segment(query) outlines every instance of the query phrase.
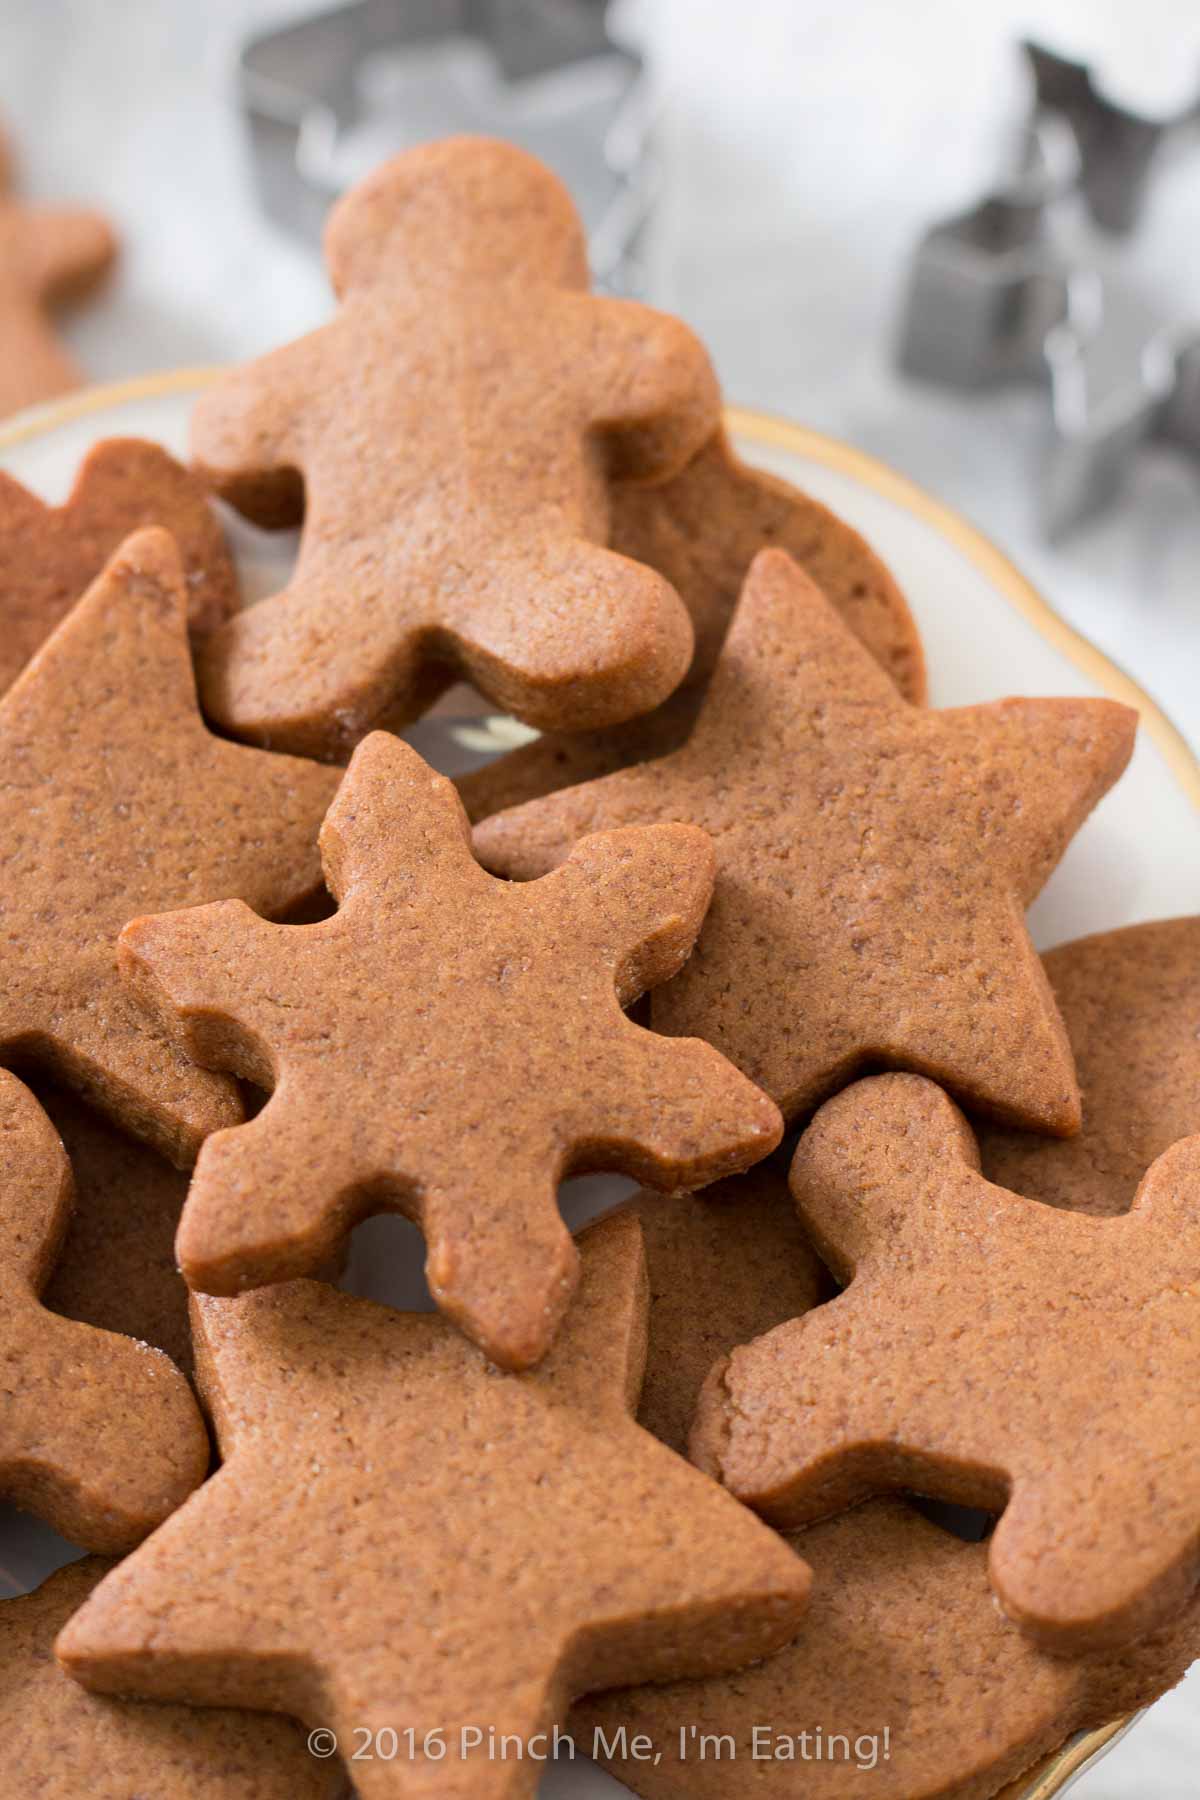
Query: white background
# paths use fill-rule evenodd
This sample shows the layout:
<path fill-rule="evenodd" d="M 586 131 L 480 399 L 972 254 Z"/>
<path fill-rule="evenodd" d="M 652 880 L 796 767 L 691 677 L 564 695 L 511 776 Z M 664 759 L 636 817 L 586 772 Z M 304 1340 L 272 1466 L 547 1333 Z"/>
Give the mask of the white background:
<path fill-rule="evenodd" d="M 1102 521 L 1050 551 L 1036 534 L 1034 498 L 1046 417 L 1043 398 L 1022 390 L 981 400 L 919 388 L 893 374 L 890 356 L 907 252 L 925 223 L 978 197 L 1021 102 L 1014 36 L 1030 28 L 1100 60 L 1110 83 L 1153 108 L 1200 91 L 1200 7 L 1162 0 L 1013 5 L 1004 0 L 657 0 L 632 1 L 623 11 L 655 54 L 664 96 L 659 141 L 666 176 L 650 251 L 651 298 L 679 311 L 706 336 L 731 400 L 788 415 L 874 450 L 963 511 L 1003 544 L 1062 612 L 1134 674 L 1200 747 L 1200 470 L 1159 454 L 1143 457 L 1121 503 Z M 299 10 L 284 0 L 0 0 L 0 110 L 17 136 L 33 196 L 94 201 L 116 217 L 126 244 L 120 276 L 102 302 L 77 317 L 68 334 L 96 379 L 247 356 L 324 319 L 329 303 L 319 264 L 257 214 L 234 103 L 233 58 L 240 37 Z M 1106 266 L 1162 320 L 1200 324 L 1200 156 L 1166 174 L 1134 243 L 1105 252 Z M 1078 1788 L 1082 1800 L 1181 1800 L 1200 1793 L 1200 1680 L 1194 1677 Z"/>

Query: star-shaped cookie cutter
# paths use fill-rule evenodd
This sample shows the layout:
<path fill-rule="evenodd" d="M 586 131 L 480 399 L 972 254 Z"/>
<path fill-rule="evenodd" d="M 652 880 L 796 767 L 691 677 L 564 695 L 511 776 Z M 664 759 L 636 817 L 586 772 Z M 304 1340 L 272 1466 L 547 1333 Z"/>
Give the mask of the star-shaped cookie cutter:
<path fill-rule="evenodd" d="M 1017 381 L 1045 381 L 1051 397 L 1051 437 L 1039 494 L 1040 523 L 1048 539 L 1056 540 L 1106 507 L 1118 493 L 1137 450 L 1155 441 L 1200 460 L 1200 331 L 1169 326 L 1068 248 L 1061 223 L 1073 211 L 1109 233 L 1127 233 L 1134 225 L 1156 163 L 1198 135 L 1200 100 L 1158 121 L 1133 113 L 1107 97 L 1088 68 L 1026 42 L 1034 102 L 1009 173 L 974 207 L 932 226 L 917 246 L 901 324 L 897 360 L 903 372 L 941 384 L 980 390 Z"/>
<path fill-rule="evenodd" d="M 247 41 L 239 59 L 239 79 L 260 199 L 268 215 L 293 233 L 318 242 L 326 213 L 336 197 L 387 155 L 431 138 L 466 132 L 512 139 L 544 160 L 569 183 L 585 220 L 596 285 L 611 292 L 639 291 L 638 247 L 657 185 L 648 143 L 653 104 L 642 58 L 609 32 L 603 0 L 428 0 L 416 9 L 402 0 L 355 0 Z"/>

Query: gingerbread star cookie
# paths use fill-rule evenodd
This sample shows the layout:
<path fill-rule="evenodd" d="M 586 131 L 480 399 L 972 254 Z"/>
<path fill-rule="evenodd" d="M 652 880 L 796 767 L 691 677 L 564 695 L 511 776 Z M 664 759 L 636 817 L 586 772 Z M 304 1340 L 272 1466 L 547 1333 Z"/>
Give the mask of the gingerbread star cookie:
<path fill-rule="evenodd" d="M 777 1100 L 787 1118 L 801 1117 L 865 1066 L 902 1065 L 935 1075 L 974 1105 L 1024 1127 L 1066 1135 L 1079 1128 L 1079 1098 L 1066 1035 L 1021 918 L 1089 811 L 1125 768 L 1137 716 L 1105 700 L 1017 699 L 937 713 L 910 707 L 812 582 L 780 551 L 756 557 L 697 727 L 685 747 L 673 755 L 499 814 L 475 827 L 475 848 L 486 867 L 520 879 L 544 874 L 586 833 L 655 820 L 685 820 L 709 829 L 718 845 L 718 884 L 695 954 L 680 976 L 653 999 L 652 1023 L 669 1035 L 695 1034 L 713 1043 Z"/>
<path fill-rule="evenodd" d="M 429 1245 L 427 1272 L 437 1302 L 502 1365 L 521 1368 L 538 1361 L 553 1337 L 577 1277 L 577 1255 L 556 1203 L 557 1182 L 568 1173 L 615 1168 L 667 1189 L 697 1186 L 758 1160 L 780 1141 L 778 1109 L 708 1045 L 661 1039 L 631 1023 L 621 1008 L 676 971 L 689 953 L 711 892 L 713 850 L 705 834 L 685 825 L 614 833 L 592 840 L 547 882 L 522 888 L 494 880 L 471 857 L 467 822 L 452 787 L 402 741 L 380 732 L 360 746 L 321 834 L 327 881 L 340 906 L 334 918 L 309 926 L 271 927 L 238 902 L 131 922 L 121 937 L 121 962 L 146 1005 L 178 1025 L 189 1053 L 205 1067 L 232 1069 L 275 1092 L 253 1123 L 214 1135 L 202 1148 L 176 1247 L 191 1286 L 222 1294 L 312 1271 L 364 1214 L 392 1208 L 417 1219 Z"/>
<path fill-rule="evenodd" d="M 196 1300 L 199 1372 L 219 1435 L 225 1466 L 148 1544 L 113 1571 L 61 1634 L 56 1649 L 67 1670 L 94 1691 L 288 1711 L 351 1745 L 384 1728 L 403 1733 L 399 1757 L 353 1764 L 362 1800 L 422 1793 L 511 1800 L 534 1793 L 542 1765 L 530 1758 L 488 1756 L 488 1728 L 538 1748 L 576 1694 L 633 1679 L 664 1679 L 737 1667 L 768 1654 L 795 1634 L 806 1602 L 808 1571 L 793 1550 L 632 1421 L 645 1353 L 645 1271 L 636 1220 L 606 1219 L 583 1234 L 581 1290 L 554 1348 L 536 1373 L 501 1375 L 444 1319 L 383 1308 L 304 1281 L 228 1301 Z"/>
<path fill-rule="evenodd" d="M 11 477 L 0 471 L 0 691 L 7 688 L 51 631 L 71 609 L 131 531 L 157 524 L 172 532 L 185 571 L 190 629 L 199 637 L 228 618 L 238 607 L 238 584 L 218 520 L 201 481 L 156 444 L 138 439 L 110 439 L 96 444 L 80 467 L 70 496 L 62 506 L 49 506 Z"/>
<path fill-rule="evenodd" d="M 988 1795 L 1072 1735 L 1147 1705 L 1176 1681 L 1200 1651 L 1200 1602 L 1130 1651 L 1068 1662 L 1042 1653 L 997 1611 L 988 1585 L 986 1545 L 960 1542 L 896 1499 L 880 1499 L 787 1538 L 816 1573 L 811 1605 L 796 1641 L 738 1675 L 592 1695 L 574 1707 L 569 1724 L 574 1743 L 649 1800 L 839 1800 L 868 1791 L 889 1800 L 945 1800 L 946 1795 Z M 824 1302 L 833 1288 L 804 1236 L 776 1158 L 747 1174 L 690 1197 L 639 1196 L 627 1206 L 641 1221 L 646 1243 L 650 1296 L 647 1370 L 638 1419 L 671 1447 L 681 1447 L 712 1357 Z M 699 1735 L 732 1739 L 733 1753 L 700 1755 Z M 639 1736 L 653 1748 L 631 1753 Z"/>
<path fill-rule="evenodd" d="M 791 553 L 911 703 L 926 701 L 925 662 L 916 625 L 894 578 L 857 532 L 821 504 L 780 479 L 742 464 L 720 431 L 678 475 L 654 487 L 620 481 L 611 485 L 611 547 L 660 572 L 679 592 L 694 622 L 696 653 L 684 686 L 651 713 L 600 731 L 549 733 L 458 779 L 456 785 L 473 822 L 507 807 L 670 753 L 686 742 L 698 715 L 747 571 L 758 550 L 772 544 Z"/>
<path fill-rule="evenodd" d="M 803 1224 L 846 1290 L 837 1300 L 736 1350 L 710 1374 L 692 1437 L 693 1455 L 742 1499 L 782 1526 L 820 1518 L 885 1489 L 906 1487 L 1002 1513 L 990 1547 L 990 1577 L 1003 1609 L 1046 1649 L 1073 1654 L 1120 1646 L 1153 1630 L 1184 1607 L 1200 1583 L 1200 1461 L 1196 1396 L 1200 1380 L 1200 1137 L 1181 1141 L 1146 1173 L 1131 1212 L 1116 1219 L 1061 1212 L 991 1185 L 979 1174 L 976 1141 L 943 1091 L 918 1076 L 894 1074 L 859 1083 L 825 1105 L 799 1142 L 791 1180 Z"/>
<path fill-rule="evenodd" d="M 210 734 L 198 713 L 186 629 L 186 588 L 178 554 L 165 531 L 146 531 L 132 536 L 0 703 L 0 917 L 5 945 L 0 987 L 0 1056 L 44 1065 L 179 1163 L 191 1160 L 206 1132 L 241 1118 L 234 1082 L 196 1069 L 125 990 L 116 967 L 116 936 L 136 912 L 236 896 L 267 913 L 281 913 L 320 886 L 316 831 L 339 781 L 333 769 L 232 745 Z"/>
<path fill-rule="evenodd" d="M 187 1381 L 160 1350 L 47 1312 L 39 1299 L 66 1227 L 72 1196 L 70 1165 L 56 1132 L 29 1092 L 13 1075 L 0 1071 L 0 1430 L 0 1496 L 39 1517 L 83 1547 L 107 1551 L 127 1550 L 163 1520 L 204 1477 L 209 1461 L 208 1440 Z"/>
<path fill-rule="evenodd" d="M 346 1790 L 340 1765 L 311 1756 L 296 1725 L 250 1712 L 151 1705 L 90 1695 L 62 1671 L 53 1654 L 54 1637 L 114 1565 L 106 1558 L 90 1557 L 63 1567 L 33 1593 L 0 1602 L 0 1733 L 4 1738 L 5 1800 L 54 1800 L 84 1795 L 94 1800 L 338 1800 Z"/>
<path fill-rule="evenodd" d="M 1073 1048 L 1083 1099 L 1083 1130 L 1076 1139 L 1053 1142 L 1027 1134 L 988 1128 L 979 1133 L 981 1168 L 990 1181 L 1028 1197 L 1076 1210 L 1109 1215 L 1128 1211 L 1145 1169 L 1178 1139 L 1200 1133 L 1200 918 L 1189 917 L 1134 926 L 1078 940 L 1051 951 L 1042 959 Z"/>
<path fill-rule="evenodd" d="M 384 164 L 337 205 L 326 233 L 326 259 L 342 307 L 334 323 L 236 373 L 199 402 L 193 423 L 193 455 L 228 500 L 262 524 L 295 523 L 303 476 L 304 524 L 299 563 L 287 589 L 243 613 L 213 638 L 200 660 L 201 691 L 208 714 L 237 735 L 295 751 L 342 759 L 371 727 L 411 721 L 459 674 L 499 706 L 542 728 L 583 728 L 620 721 L 659 703 L 685 676 L 694 634 L 682 601 L 658 574 L 608 550 L 608 477 L 667 478 L 697 451 L 719 422 L 719 391 L 703 349 L 682 324 L 634 303 L 588 295 L 585 236 L 567 192 L 550 172 L 512 144 L 455 137 L 413 150 Z"/>
<path fill-rule="evenodd" d="M 28 207 L 14 193 L 14 163 L 10 147 L 0 133 L 0 417 L 78 385 L 80 373 L 53 331 L 48 315 L 51 310 L 88 292 L 107 271 L 116 254 L 116 240 L 108 221 L 94 212 Z"/>

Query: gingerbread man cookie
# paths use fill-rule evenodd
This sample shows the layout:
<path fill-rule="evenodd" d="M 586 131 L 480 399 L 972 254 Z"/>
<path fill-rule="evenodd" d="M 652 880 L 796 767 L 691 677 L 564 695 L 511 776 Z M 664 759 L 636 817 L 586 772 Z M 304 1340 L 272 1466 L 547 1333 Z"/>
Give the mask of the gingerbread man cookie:
<path fill-rule="evenodd" d="M 696 653 L 684 686 L 652 712 L 620 725 L 593 732 L 551 732 L 458 779 L 456 784 L 473 823 L 500 810 L 674 751 L 686 741 L 696 721 L 747 571 L 759 549 L 772 545 L 790 552 L 912 704 L 923 705 L 927 697 L 923 652 L 915 623 L 894 577 L 856 531 L 819 503 L 776 477 L 742 464 L 721 431 L 677 476 L 655 487 L 618 481 L 612 485 L 611 547 L 660 572 L 681 593 L 696 632 Z"/>
<path fill-rule="evenodd" d="M 304 528 L 298 566 L 287 590 L 252 607 L 215 636 L 200 658 L 201 693 L 210 716 L 235 734 L 278 747 L 342 760 L 372 726 L 405 724 L 459 674 L 501 707 L 540 727 L 582 728 L 620 721 L 659 703 L 686 674 L 694 639 L 685 606 L 660 575 L 608 550 L 608 478 L 663 479 L 682 466 L 716 428 L 720 396 L 704 351 L 683 324 L 630 302 L 589 296 L 584 234 L 567 192 L 553 175 L 512 144 L 458 137 L 413 150 L 384 164 L 337 205 L 326 233 L 326 258 L 342 307 L 334 323 L 234 374 L 198 403 L 193 426 L 193 455 L 228 500 L 262 524 L 295 523 L 303 476 Z"/>
<path fill-rule="evenodd" d="M 676 754 L 496 815 L 475 827 L 475 848 L 487 868 L 524 879 L 546 873 L 586 833 L 655 820 L 685 820 L 709 829 L 718 845 L 717 888 L 694 955 L 679 977 L 653 998 L 655 1029 L 706 1038 L 776 1099 L 788 1119 L 802 1116 L 864 1066 L 905 1065 L 938 1076 L 972 1104 L 1025 1127 L 1066 1135 L 1079 1128 L 1079 1097 L 1066 1036 L 1021 919 L 1087 814 L 1122 772 L 1131 751 L 1137 715 L 1105 699 L 1017 699 L 937 713 L 910 707 L 812 582 L 780 551 L 757 556 L 694 734 Z"/>
<path fill-rule="evenodd" d="M 1129 1210 L 1144 1170 L 1178 1139 L 1200 1133 L 1200 918 L 1189 917 L 1134 926 L 1077 940 L 1049 952 L 1042 960 L 1072 1045 L 1083 1098 L 1083 1130 L 1076 1139 L 1053 1142 L 1024 1133 L 988 1128 L 979 1133 L 981 1168 L 990 1181 L 1034 1200 L 1108 1216 Z"/>
<path fill-rule="evenodd" d="M 632 1421 L 645 1353 L 645 1268 L 636 1221 L 608 1219 L 583 1233 L 581 1291 L 545 1364 L 529 1375 L 500 1375 L 445 1319 L 383 1308 L 304 1281 L 229 1300 L 197 1299 L 198 1368 L 225 1458 L 222 1469 L 151 1541 L 102 1582 L 57 1640 L 65 1668 L 94 1691 L 284 1711 L 334 1731 L 346 1749 L 387 1730 L 401 1737 L 399 1756 L 353 1764 L 362 1800 L 423 1793 L 510 1800 L 533 1795 L 543 1764 L 534 1759 L 575 1694 L 617 1683 L 731 1669 L 768 1654 L 795 1634 L 807 1600 L 808 1572 L 793 1550 Z M 519 1739 L 531 1755 L 489 1755 L 489 1731 Z"/>
<path fill-rule="evenodd" d="M 885 1800 L 928 1800 L 987 1795 L 1077 1731 L 1106 1723 L 1149 1703 L 1174 1683 L 1200 1651 L 1200 1602 L 1130 1651 L 1068 1661 L 1048 1656 L 1001 1616 L 988 1585 L 986 1545 L 961 1542 L 897 1499 L 879 1499 L 786 1539 L 816 1571 L 812 1600 L 799 1637 L 768 1660 L 735 1676 L 591 1695 L 571 1711 L 573 1741 L 648 1800 L 833 1800 L 868 1792 Z M 645 1194 L 629 1203 L 645 1235 L 650 1293 L 647 1369 L 638 1419 L 671 1447 L 681 1447 L 713 1357 L 823 1303 L 833 1287 L 803 1234 L 777 1157 L 702 1194 L 668 1200 Z M 699 1755 L 699 1734 L 733 1740 L 733 1754 Z M 659 1760 L 627 1752 L 640 1735 L 660 1752 Z"/>
<path fill-rule="evenodd" d="M 131 531 L 155 524 L 170 531 L 180 554 L 187 586 L 189 628 L 198 637 L 230 617 L 238 605 L 238 587 L 233 564 L 203 483 L 156 444 L 138 439 L 110 439 L 95 445 L 81 465 L 69 498 L 62 506 L 49 506 L 9 476 L 0 471 L 0 692 L 8 687 L 43 641 L 78 600 Z"/>
<path fill-rule="evenodd" d="M 116 240 L 108 221 L 94 212 L 28 207 L 14 193 L 14 163 L 9 145 L 0 133 L 0 417 L 78 385 L 80 373 L 52 329 L 47 312 L 88 292 L 106 273 L 116 254 Z"/>
<path fill-rule="evenodd" d="M 44 1065 L 181 1164 L 191 1161 L 205 1133 L 242 1117 L 234 1082 L 196 1069 L 124 989 L 116 965 L 116 936 L 133 913 L 237 895 L 265 912 L 282 913 L 320 886 L 316 831 L 339 782 L 336 770 L 231 744 L 210 734 L 198 713 L 186 629 L 185 579 L 171 538 L 160 530 L 133 535 L 0 702 L 0 909 L 6 948 L 0 1003 L 0 1055 Z"/>
<path fill-rule="evenodd" d="M 245 1711 L 156 1706 L 90 1695 L 60 1669 L 53 1652 L 54 1637 L 114 1565 L 105 1558 L 89 1557 L 61 1568 L 33 1593 L 0 1602 L 0 1737 L 4 1743 L 4 1800 L 129 1800 L 142 1795 L 148 1800 L 342 1800 L 346 1790 L 340 1765 L 311 1756 L 296 1725 Z"/>
<path fill-rule="evenodd" d="M 1125 1652 L 1067 1660 L 1045 1654 L 999 1614 L 988 1586 L 986 1546 L 960 1541 L 897 1499 L 880 1499 L 786 1539 L 814 1570 L 812 1604 L 795 1642 L 737 1676 L 618 1690 L 584 1699 L 570 1714 L 572 1740 L 644 1800 L 958 1800 L 984 1800 L 1057 1749 L 1076 1732 L 1106 1725 L 1149 1704 L 1177 1682 L 1200 1650 L 1200 1604 Z M 1026 1779 L 1010 1800 L 1026 1800 L 1036 1784 Z M 660 1756 L 629 1753 L 643 1738 Z"/>
<path fill-rule="evenodd" d="M 13 1076 L 0 1070 L 0 1367 L 0 1494 L 84 1547 L 112 1552 L 129 1549 L 173 1511 L 206 1475 L 209 1458 L 208 1440 L 187 1381 L 160 1350 L 47 1312 L 39 1300 L 66 1227 L 72 1196 L 70 1164 L 52 1126 L 27 1089 Z"/>
<path fill-rule="evenodd" d="M 121 962 L 146 1004 L 180 1027 L 187 1050 L 205 1067 L 232 1069 L 275 1092 L 253 1123 L 209 1138 L 200 1155 L 176 1249 L 191 1286 L 222 1294 L 312 1271 L 359 1217 L 388 1208 L 412 1215 L 426 1233 L 430 1285 L 439 1304 L 503 1366 L 536 1363 L 549 1345 L 576 1282 L 577 1255 L 556 1203 L 557 1182 L 570 1172 L 615 1168 L 666 1189 L 694 1187 L 756 1161 L 778 1143 L 783 1128 L 775 1106 L 708 1045 L 660 1039 L 627 1020 L 621 1008 L 676 971 L 689 953 L 711 892 L 713 850 L 704 833 L 682 825 L 596 837 L 547 882 L 521 888 L 489 877 L 471 857 L 468 826 L 453 788 L 402 741 L 380 732 L 360 746 L 321 834 L 327 881 L 340 906 L 334 918 L 310 926 L 272 927 L 237 902 L 131 922 L 121 936 Z"/>
<path fill-rule="evenodd" d="M 1116 1219 L 1060 1212 L 990 1185 L 979 1172 L 976 1141 L 943 1091 L 920 1077 L 895 1074 L 861 1082 L 825 1104 L 799 1143 L 791 1179 L 802 1222 L 846 1290 L 836 1301 L 735 1351 L 710 1374 L 693 1433 L 693 1455 L 746 1502 L 782 1526 L 820 1518 L 883 1490 L 906 1487 L 1001 1513 L 988 1556 L 992 1584 L 1005 1611 L 1046 1649 L 1073 1654 L 1121 1646 L 1155 1629 L 1184 1607 L 1200 1582 L 1200 1457 L 1197 1453 L 1196 1396 L 1200 1383 L 1200 1138 L 1184 1139 L 1146 1173 L 1131 1213 Z"/>

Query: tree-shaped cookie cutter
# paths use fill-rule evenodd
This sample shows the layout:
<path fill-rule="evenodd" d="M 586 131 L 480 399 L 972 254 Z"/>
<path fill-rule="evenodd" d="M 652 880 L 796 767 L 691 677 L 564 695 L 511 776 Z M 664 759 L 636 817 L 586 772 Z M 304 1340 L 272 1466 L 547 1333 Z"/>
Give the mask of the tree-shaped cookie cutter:
<path fill-rule="evenodd" d="M 568 182 L 584 218 L 596 284 L 612 292 L 639 291 L 638 247 L 657 184 L 648 144 L 652 103 L 642 58 L 609 33 L 603 0 L 356 0 L 247 41 L 238 60 L 241 95 L 249 129 L 257 189 L 267 215 L 291 232 L 316 242 L 332 201 L 386 156 L 420 141 L 463 132 L 511 138 L 547 162 Z"/>
<path fill-rule="evenodd" d="M 1174 447 L 1200 462 L 1200 327 L 1167 326 L 1067 248 L 1061 225 L 1073 210 L 1107 233 L 1126 234 L 1135 224 L 1155 167 L 1168 155 L 1200 142 L 1200 99 L 1170 117 L 1154 120 L 1131 112 L 1106 96 L 1088 68 L 1027 42 L 1023 47 L 1032 75 L 1033 105 L 1011 171 L 975 207 L 931 226 L 917 247 L 902 316 L 897 358 L 903 372 L 942 384 L 980 391 L 1015 381 L 1045 381 L 1051 398 L 1051 440 L 1038 494 L 1041 523 L 1048 538 L 1057 539 L 1108 505 L 1117 496 L 1136 451 L 1151 441 Z"/>

